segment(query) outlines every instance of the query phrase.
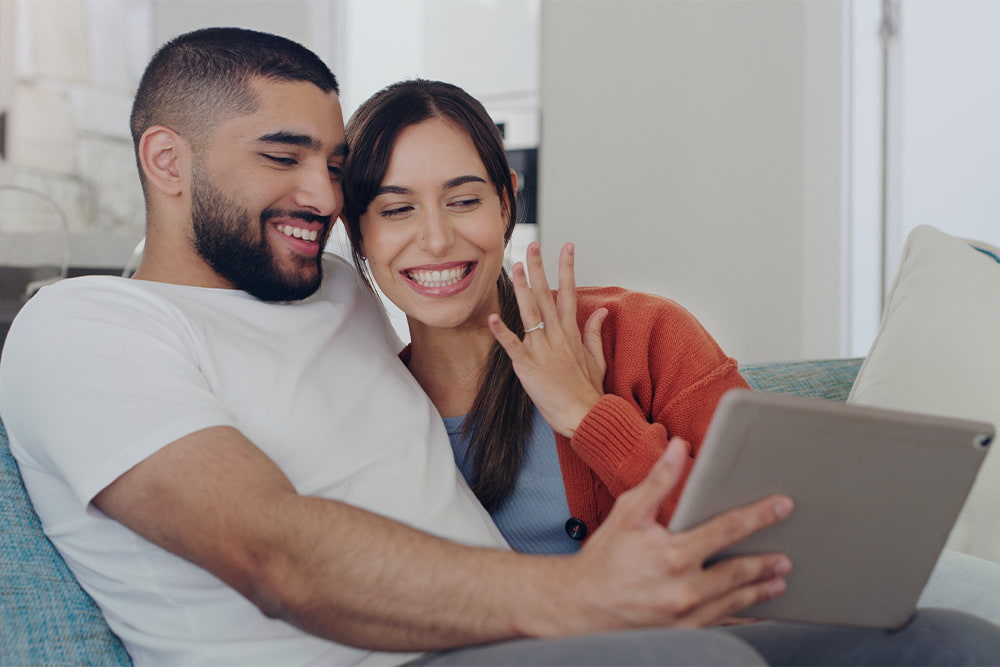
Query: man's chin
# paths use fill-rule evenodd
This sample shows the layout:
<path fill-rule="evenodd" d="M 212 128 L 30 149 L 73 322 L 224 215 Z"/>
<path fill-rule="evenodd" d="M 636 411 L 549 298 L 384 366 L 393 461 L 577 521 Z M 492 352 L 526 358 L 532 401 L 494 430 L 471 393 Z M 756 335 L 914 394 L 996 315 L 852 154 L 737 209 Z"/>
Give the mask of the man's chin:
<path fill-rule="evenodd" d="M 279 280 L 273 275 L 265 277 L 261 275 L 258 280 L 251 279 L 244 282 L 239 288 L 260 300 L 270 302 L 286 302 L 302 300 L 314 294 L 319 288 L 322 282 L 322 269 L 318 264 L 310 270 L 300 269 L 293 277 L 283 276 Z"/>

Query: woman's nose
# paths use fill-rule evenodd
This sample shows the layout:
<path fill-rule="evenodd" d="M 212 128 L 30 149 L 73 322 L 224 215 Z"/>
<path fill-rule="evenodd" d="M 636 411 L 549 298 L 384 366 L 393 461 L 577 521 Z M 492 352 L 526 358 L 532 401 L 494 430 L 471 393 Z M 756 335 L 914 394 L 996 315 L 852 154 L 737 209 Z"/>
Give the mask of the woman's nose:
<path fill-rule="evenodd" d="M 418 231 L 418 244 L 425 250 L 435 255 L 443 255 L 450 249 L 453 243 L 453 235 L 451 227 L 446 217 L 437 212 L 432 212 L 424 217 L 423 223 Z"/>

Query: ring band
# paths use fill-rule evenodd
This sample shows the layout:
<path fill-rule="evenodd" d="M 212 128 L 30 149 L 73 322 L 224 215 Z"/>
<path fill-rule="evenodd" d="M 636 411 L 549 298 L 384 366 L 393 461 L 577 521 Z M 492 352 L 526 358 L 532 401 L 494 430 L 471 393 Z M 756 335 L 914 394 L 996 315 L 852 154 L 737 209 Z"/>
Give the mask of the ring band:
<path fill-rule="evenodd" d="M 544 329 L 544 321 L 540 321 L 536 326 L 526 329 L 525 329 L 524 333 L 526 334 L 534 331 Z"/>

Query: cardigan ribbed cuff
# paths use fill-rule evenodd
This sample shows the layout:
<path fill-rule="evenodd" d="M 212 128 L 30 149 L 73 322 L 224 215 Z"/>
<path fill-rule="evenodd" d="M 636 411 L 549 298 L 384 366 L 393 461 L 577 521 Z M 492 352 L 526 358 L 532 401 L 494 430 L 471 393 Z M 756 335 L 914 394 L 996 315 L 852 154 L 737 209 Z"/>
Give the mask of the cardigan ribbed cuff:
<path fill-rule="evenodd" d="M 658 430 L 663 429 L 661 424 L 650 424 L 632 403 L 616 395 L 606 393 L 582 420 L 570 442 L 573 449 L 599 476 L 603 477 L 607 474 L 614 474 L 632 455 L 638 443 Z"/>

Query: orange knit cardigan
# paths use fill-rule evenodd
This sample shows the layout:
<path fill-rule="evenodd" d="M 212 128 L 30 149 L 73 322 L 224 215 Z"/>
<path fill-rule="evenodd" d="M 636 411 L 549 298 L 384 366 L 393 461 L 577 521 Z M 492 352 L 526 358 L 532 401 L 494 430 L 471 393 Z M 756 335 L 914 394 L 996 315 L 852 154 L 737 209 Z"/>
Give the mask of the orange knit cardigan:
<path fill-rule="evenodd" d="M 728 357 L 695 317 L 673 300 L 608 286 L 608 288 L 578 288 L 578 320 L 581 328 L 593 311 L 604 306 L 609 312 L 602 329 L 607 371 L 604 384 L 606 394 L 580 424 L 572 439 L 556 434 L 558 453 L 571 515 L 585 523 L 591 533 L 609 513 L 616 497 L 640 482 L 665 449 L 670 437 L 679 436 L 691 443 L 690 457 L 695 457 L 720 397 L 729 389 L 747 386 L 733 359 Z M 682 487 L 681 483 L 664 500 L 657 519 L 665 524 L 675 509 Z"/>

